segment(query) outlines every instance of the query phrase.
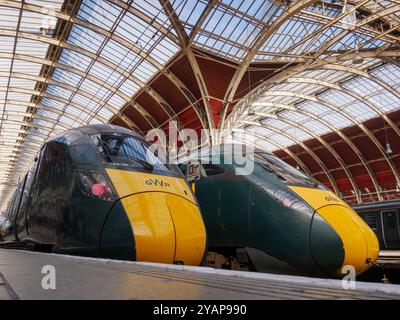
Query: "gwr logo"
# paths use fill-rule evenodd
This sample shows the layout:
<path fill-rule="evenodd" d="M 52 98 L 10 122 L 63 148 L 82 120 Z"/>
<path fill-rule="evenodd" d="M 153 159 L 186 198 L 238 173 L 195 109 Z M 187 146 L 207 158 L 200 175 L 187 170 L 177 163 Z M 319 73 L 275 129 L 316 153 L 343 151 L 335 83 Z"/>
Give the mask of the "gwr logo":
<path fill-rule="evenodd" d="M 329 202 L 333 202 L 338 203 L 339 201 L 337 198 L 331 195 L 328 196 L 327 197 L 326 195 L 325 200 Z"/>
<path fill-rule="evenodd" d="M 172 186 L 168 183 L 161 180 L 155 179 L 149 179 L 145 181 L 146 184 L 150 186 L 155 186 L 166 187 L 168 188 Z"/>

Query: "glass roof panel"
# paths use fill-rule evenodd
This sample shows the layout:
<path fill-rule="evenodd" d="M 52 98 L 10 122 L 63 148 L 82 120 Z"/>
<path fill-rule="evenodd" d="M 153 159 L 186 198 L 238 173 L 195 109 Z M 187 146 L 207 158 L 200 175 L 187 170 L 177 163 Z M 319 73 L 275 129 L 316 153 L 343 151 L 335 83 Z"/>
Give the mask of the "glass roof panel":
<path fill-rule="evenodd" d="M 243 1 L 229 0 L 224 0 L 213 8 L 211 12 L 203 24 L 200 31 L 195 37 L 194 42 L 197 46 L 211 51 L 223 57 L 236 61 L 241 61 L 244 57 L 247 51 L 252 47 L 258 36 L 266 25 L 272 23 L 279 15 L 282 11 L 281 7 L 275 5 L 268 1 L 258 0 Z"/>
<path fill-rule="evenodd" d="M 77 17 L 83 20 L 85 20 L 95 25 L 110 31 L 115 21 L 122 11 L 121 9 L 113 5 L 107 1 L 101 0 L 83 0 L 79 11 Z"/>

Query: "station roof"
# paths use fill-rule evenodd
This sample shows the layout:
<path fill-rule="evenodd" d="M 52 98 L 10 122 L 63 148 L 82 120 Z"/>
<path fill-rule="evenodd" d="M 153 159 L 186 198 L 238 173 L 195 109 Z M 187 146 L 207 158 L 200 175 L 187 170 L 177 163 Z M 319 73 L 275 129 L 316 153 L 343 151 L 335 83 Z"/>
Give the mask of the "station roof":
<path fill-rule="evenodd" d="M 0 206 L 4 206 L 19 180 L 25 173 L 43 143 L 68 128 L 90 124 L 111 122 L 144 133 L 153 128 L 167 129 L 169 119 L 177 121 L 178 128 L 225 128 L 232 132 L 234 140 L 246 141 L 253 134 L 257 146 L 271 152 L 314 176 L 350 202 L 380 200 L 398 196 L 400 187 L 400 103 L 400 2 L 396 0 L 386 1 L 364 0 L 353 1 L 277 0 L 81 0 L 0 0 Z M 212 143 L 218 143 L 218 137 L 213 137 Z"/>

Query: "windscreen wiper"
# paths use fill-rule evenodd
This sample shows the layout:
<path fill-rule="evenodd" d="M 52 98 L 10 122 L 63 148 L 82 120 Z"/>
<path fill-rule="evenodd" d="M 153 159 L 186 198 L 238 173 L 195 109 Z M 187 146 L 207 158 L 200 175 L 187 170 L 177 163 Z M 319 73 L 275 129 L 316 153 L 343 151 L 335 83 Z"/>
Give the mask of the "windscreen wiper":
<path fill-rule="evenodd" d="M 111 158 L 111 152 L 110 152 L 108 144 L 104 142 L 101 138 L 97 137 L 99 145 L 101 146 L 107 159 L 109 160 L 107 161 L 112 163 L 114 161 Z"/>
<path fill-rule="evenodd" d="M 154 165 L 153 165 L 147 161 L 144 160 L 131 155 L 129 155 L 126 153 L 123 155 L 127 158 L 137 162 L 141 164 L 145 167 L 150 170 L 154 170 Z M 125 148 L 128 148 L 134 152 L 136 152 L 136 151 L 133 147 L 128 144 L 123 144 L 124 149 Z"/>
<path fill-rule="evenodd" d="M 154 166 L 150 163 L 142 159 L 126 154 L 122 154 L 119 156 L 122 156 L 126 158 L 134 161 L 139 163 L 144 167 L 151 171 L 154 170 Z"/>

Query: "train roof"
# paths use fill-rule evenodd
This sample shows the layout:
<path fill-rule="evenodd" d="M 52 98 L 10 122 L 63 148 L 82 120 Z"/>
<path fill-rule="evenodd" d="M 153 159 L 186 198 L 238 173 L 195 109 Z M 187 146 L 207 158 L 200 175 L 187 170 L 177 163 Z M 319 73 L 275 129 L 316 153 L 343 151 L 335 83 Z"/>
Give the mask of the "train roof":
<path fill-rule="evenodd" d="M 382 209 L 385 209 L 395 207 L 400 207 L 400 199 L 392 199 L 394 200 L 389 200 L 378 202 L 376 202 L 365 204 L 354 206 L 353 207 L 354 210 L 362 211 L 365 210 Z"/>
<path fill-rule="evenodd" d="M 73 128 L 65 131 L 64 132 L 53 139 L 51 140 L 55 140 L 66 135 L 74 133 L 75 134 L 84 134 L 84 135 L 100 133 L 109 133 L 111 132 L 125 134 L 130 134 L 138 137 L 142 137 L 142 136 L 135 132 L 123 127 L 115 125 L 107 124 L 93 124 L 95 125 L 91 125 Z"/>

